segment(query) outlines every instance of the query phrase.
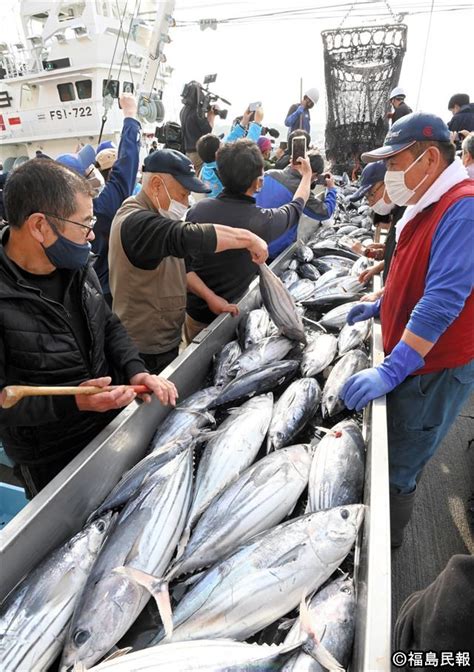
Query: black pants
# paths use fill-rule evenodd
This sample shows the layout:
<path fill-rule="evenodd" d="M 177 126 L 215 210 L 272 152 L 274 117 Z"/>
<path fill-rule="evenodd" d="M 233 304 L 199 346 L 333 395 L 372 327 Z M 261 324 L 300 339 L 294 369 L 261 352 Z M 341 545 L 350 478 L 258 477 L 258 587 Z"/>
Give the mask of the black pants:
<path fill-rule="evenodd" d="M 154 374 L 158 374 L 179 355 L 179 350 L 177 346 L 171 350 L 164 353 L 156 354 L 148 354 L 140 353 L 140 356 L 143 360 L 146 366 L 150 373 Z"/>
<path fill-rule="evenodd" d="M 27 499 L 31 499 L 51 481 L 75 456 L 71 455 L 66 458 L 59 459 L 48 463 L 33 465 L 28 465 L 15 464 L 13 471 L 16 478 L 20 481 L 24 488 Z"/>

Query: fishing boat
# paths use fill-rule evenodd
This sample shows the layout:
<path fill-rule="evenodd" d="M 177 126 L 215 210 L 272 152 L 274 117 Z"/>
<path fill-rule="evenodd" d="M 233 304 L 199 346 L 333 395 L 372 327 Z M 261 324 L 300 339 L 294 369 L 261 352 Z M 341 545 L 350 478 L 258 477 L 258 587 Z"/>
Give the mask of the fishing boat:
<path fill-rule="evenodd" d="M 45 1 L 22 0 L 19 6 L 22 40 L 14 44 L 0 42 L 0 154 L 5 172 L 39 152 L 54 157 L 62 153 L 73 151 L 84 144 L 96 145 L 102 140 L 118 141 L 124 118 L 119 107 L 119 95 L 126 91 L 138 96 L 138 113 L 144 139 L 154 136 L 155 126 L 164 119 L 162 92 L 171 71 L 166 63 L 165 48 L 170 41 L 169 31 L 173 24 L 174 1 L 135 3 L 135 8 L 125 0 L 99 0 L 93 2 L 82 0 Z"/>

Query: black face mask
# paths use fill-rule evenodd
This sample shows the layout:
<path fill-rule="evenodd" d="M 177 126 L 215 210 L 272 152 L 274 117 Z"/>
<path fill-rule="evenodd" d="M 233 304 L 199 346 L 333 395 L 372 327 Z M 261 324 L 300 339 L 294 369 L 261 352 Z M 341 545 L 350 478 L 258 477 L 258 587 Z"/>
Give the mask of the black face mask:
<path fill-rule="evenodd" d="M 42 244 L 45 253 L 49 260 L 56 268 L 72 270 L 78 270 L 86 266 L 91 250 L 91 243 L 79 244 L 68 239 L 60 233 L 56 226 L 48 220 L 48 222 L 57 236 L 57 240 L 47 248 Z"/>

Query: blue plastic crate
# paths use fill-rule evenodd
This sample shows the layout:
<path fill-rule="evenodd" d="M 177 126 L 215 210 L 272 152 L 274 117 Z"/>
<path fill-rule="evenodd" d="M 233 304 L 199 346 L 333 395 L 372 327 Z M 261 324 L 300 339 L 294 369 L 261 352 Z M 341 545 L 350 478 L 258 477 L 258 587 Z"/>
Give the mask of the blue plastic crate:
<path fill-rule="evenodd" d="M 28 502 L 23 488 L 4 483 L 0 483 L 0 530 L 11 521 L 14 517 Z"/>

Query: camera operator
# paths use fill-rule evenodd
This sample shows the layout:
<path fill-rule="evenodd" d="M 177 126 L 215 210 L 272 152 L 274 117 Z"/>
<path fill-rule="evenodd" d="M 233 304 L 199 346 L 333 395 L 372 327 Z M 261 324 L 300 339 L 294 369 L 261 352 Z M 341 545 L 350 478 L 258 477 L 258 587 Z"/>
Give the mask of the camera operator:
<path fill-rule="evenodd" d="M 180 120 L 183 136 L 184 151 L 193 163 L 197 175 L 199 175 L 203 163 L 196 150 L 196 144 L 199 138 L 204 135 L 212 132 L 216 115 L 217 106 L 213 105 L 204 113 L 201 106 L 202 88 L 198 82 L 190 82 L 185 88 L 186 93 L 182 96 L 184 105 L 180 113 Z"/>

